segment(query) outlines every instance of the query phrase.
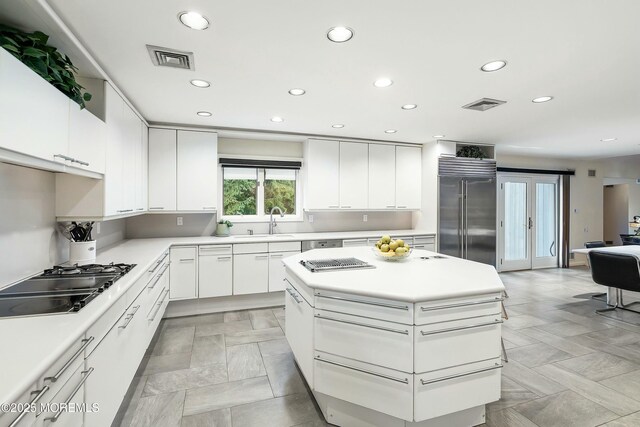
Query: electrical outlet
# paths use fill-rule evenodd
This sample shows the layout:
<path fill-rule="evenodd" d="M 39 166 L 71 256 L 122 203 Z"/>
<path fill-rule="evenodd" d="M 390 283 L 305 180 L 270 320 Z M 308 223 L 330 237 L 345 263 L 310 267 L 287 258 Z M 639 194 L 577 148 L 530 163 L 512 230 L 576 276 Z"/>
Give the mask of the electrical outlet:
<path fill-rule="evenodd" d="M 368 220 L 368 216 L 367 214 L 363 214 L 363 219 L 362 217 L 363 222 L 367 222 Z"/>
<path fill-rule="evenodd" d="M 308 215 L 308 221 L 309 223 L 313 223 L 314 221 L 314 216 L 312 215 Z"/>
<path fill-rule="evenodd" d="M 96 224 L 96 233 L 99 234 L 100 234 L 101 230 L 101 224 L 102 223 L 98 222 Z"/>
<path fill-rule="evenodd" d="M 589 232 L 589 228 L 588 227 L 584 227 L 584 232 L 587 233 Z"/>
<path fill-rule="evenodd" d="M 183 224 L 183 217 L 177 217 L 177 226 L 182 226 Z"/>

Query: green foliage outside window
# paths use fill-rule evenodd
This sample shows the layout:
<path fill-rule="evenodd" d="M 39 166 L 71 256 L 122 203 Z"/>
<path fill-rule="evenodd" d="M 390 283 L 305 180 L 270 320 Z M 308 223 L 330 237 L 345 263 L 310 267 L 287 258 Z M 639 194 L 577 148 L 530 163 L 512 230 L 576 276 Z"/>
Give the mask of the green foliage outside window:
<path fill-rule="evenodd" d="M 265 180 L 264 185 L 264 202 L 265 214 L 269 214 L 271 210 L 275 205 L 281 208 L 285 214 L 295 214 L 296 210 L 296 182 L 291 180 Z"/>
<path fill-rule="evenodd" d="M 223 184 L 224 200 L 224 215 L 257 215 L 257 181 L 246 179 L 225 179 Z"/>

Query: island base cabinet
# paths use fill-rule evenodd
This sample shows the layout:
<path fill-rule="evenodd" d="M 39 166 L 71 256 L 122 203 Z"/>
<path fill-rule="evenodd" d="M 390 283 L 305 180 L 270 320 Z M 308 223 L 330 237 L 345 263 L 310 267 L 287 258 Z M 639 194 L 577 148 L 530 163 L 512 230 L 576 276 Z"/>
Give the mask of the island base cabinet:
<path fill-rule="evenodd" d="M 285 294 L 285 308 L 287 319 L 285 330 L 286 337 L 300 369 L 310 388 L 314 388 L 313 363 L 313 309 L 301 295 L 290 283 L 290 281 L 285 281 L 286 285 Z"/>
<path fill-rule="evenodd" d="M 314 390 L 324 394 L 408 421 L 413 421 L 413 375 L 328 354 L 319 352 L 314 352 Z"/>
<path fill-rule="evenodd" d="M 238 254 L 234 255 L 233 264 L 233 294 L 236 295 L 260 293 L 264 293 L 268 292 L 269 271 L 269 256 L 266 252 L 262 254 Z"/>
<path fill-rule="evenodd" d="M 499 357 L 494 359 L 423 374 L 415 375 L 414 392 L 414 415 L 415 421 L 422 421 L 462 411 L 489 403 L 500 399 L 501 389 L 501 361 Z"/>
<path fill-rule="evenodd" d="M 269 277 L 268 292 L 274 292 L 285 290 L 285 267 L 282 261 L 285 258 L 300 253 L 300 251 L 287 252 L 269 253 Z"/>
<path fill-rule="evenodd" d="M 440 323 L 416 327 L 415 336 L 415 372 L 425 372 L 492 359 L 501 355 L 501 349 L 500 345 L 502 320 L 500 314 L 494 315 Z"/>

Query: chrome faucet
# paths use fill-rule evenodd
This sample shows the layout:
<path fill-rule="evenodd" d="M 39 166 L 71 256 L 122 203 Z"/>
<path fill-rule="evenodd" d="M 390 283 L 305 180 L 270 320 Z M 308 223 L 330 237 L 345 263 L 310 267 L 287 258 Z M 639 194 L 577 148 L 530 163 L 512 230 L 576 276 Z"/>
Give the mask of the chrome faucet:
<path fill-rule="evenodd" d="M 273 235 L 274 229 L 277 225 L 276 221 L 273 217 L 273 214 L 276 209 L 280 214 L 280 217 L 284 217 L 284 213 L 280 207 L 276 206 L 275 206 L 271 209 L 270 214 L 269 231 L 269 235 Z"/>

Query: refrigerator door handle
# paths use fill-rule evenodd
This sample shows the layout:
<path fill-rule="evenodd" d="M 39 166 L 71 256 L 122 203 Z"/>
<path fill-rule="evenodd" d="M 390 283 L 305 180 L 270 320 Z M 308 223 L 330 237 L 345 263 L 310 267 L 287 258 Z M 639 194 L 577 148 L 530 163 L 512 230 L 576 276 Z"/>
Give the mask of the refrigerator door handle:
<path fill-rule="evenodd" d="M 464 181 L 460 179 L 459 184 L 459 209 L 458 213 L 459 219 L 458 231 L 459 249 L 460 258 L 465 258 L 464 245 L 464 196 L 465 198 L 464 189 Z"/>
<path fill-rule="evenodd" d="M 465 255 L 464 258 L 467 259 L 468 257 L 468 205 L 467 201 L 468 193 L 468 181 L 463 179 L 464 191 L 464 218 L 465 218 L 463 234 L 464 234 L 464 251 Z"/>

